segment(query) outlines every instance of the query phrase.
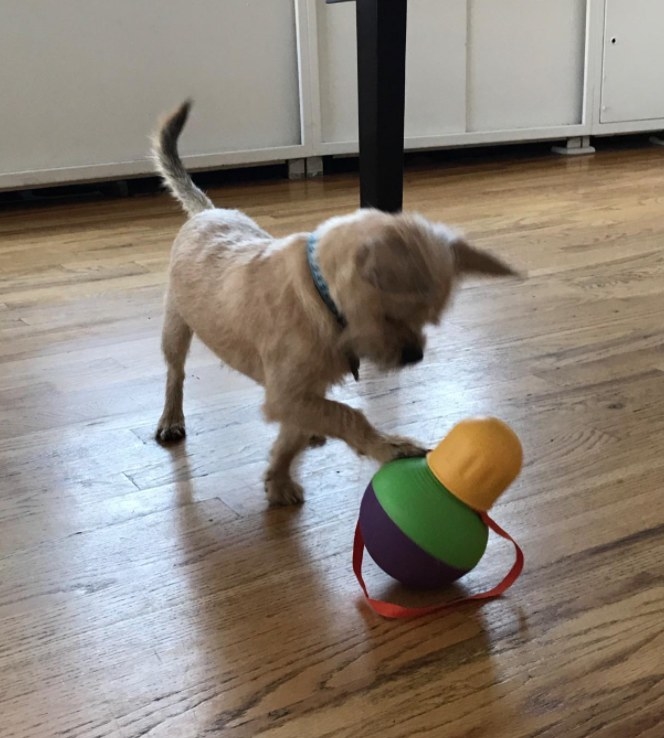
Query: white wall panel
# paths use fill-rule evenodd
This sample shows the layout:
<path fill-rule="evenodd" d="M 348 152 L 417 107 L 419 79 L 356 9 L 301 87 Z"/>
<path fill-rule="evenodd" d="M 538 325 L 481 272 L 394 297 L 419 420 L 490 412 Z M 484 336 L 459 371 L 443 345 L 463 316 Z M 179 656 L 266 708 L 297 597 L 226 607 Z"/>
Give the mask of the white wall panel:
<path fill-rule="evenodd" d="M 660 0 L 607 0 L 605 34 L 602 94 L 600 119 L 602 123 L 606 123 L 664 118 L 664 2 Z"/>
<path fill-rule="evenodd" d="M 300 142 L 297 57 L 293 0 L 19 0 L 0 3 L 0 173 L 134 161 L 146 156 L 148 134 L 159 114 L 191 94 L 197 102 L 182 144 L 184 154 L 201 154 L 292 145 Z"/>
<path fill-rule="evenodd" d="M 466 58 L 466 0 L 409 0 L 407 34 L 406 97 L 405 135 L 409 137 L 441 135 L 465 130 Z M 358 137 L 357 108 L 357 59 L 354 3 L 326 5 L 323 0 L 318 0 L 318 37 L 321 98 L 322 136 L 324 142 L 345 141 L 356 141 Z"/>
<path fill-rule="evenodd" d="M 586 0 L 469 0 L 469 36 L 468 119 L 470 131 L 475 131 L 546 127 L 582 123 L 582 114 L 586 19 Z"/>

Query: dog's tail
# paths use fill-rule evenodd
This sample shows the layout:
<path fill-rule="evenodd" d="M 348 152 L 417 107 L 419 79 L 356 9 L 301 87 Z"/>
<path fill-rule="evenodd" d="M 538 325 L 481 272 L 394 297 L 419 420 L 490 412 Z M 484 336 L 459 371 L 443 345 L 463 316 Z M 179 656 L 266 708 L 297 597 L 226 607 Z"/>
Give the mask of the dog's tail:
<path fill-rule="evenodd" d="M 205 210 L 214 208 L 212 201 L 197 187 L 184 167 L 177 150 L 177 142 L 187 120 L 192 103 L 192 100 L 186 100 L 176 110 L 166 117 L 152 137 L 152 152 L 156 169 L 161 175 L 166 185 L 188 214 L 192 216 Z"/>

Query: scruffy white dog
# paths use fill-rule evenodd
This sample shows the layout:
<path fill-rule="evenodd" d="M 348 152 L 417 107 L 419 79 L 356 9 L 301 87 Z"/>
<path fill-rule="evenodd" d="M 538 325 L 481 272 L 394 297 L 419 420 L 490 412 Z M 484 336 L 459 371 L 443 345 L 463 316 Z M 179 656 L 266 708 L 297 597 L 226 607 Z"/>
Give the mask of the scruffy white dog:
<path fill-rule="evenodd" d="M 368 359 L 384 370 L 392 370 L 421 361 L 425 347 L 424 326 L 438 322 L 459 277 L 469 272 L 497 275 L 513 274 L 513 270 L 495 257 L 476 248 L 446 226 L 413 214 L 393 215 L 367 209 L 323 222 L 313 231 L 276 239 L 238 210 L 219 209 L 195 186 L 178 156 L 177 142 L 191 107 L 186 101 L 164 121 L 154 138 L 154 160 L 166 184 L 190 216 L 177 235 L 173 246 L 162 343 L 168 370 L 164 410 L 155 433 L 160 442 L 173 442 L 185 437 L 183 406 L 184 367 L 193 332 L 228 365 L 265 386 L 265 418 L 281 425 L 264 481 L 268 498 L 272 504 L 291 504 L 303 501 L 303 489 L 291 477 L 292 461 L 309 445 L 320 445 L 327 436 L 342 439 L 358 453 L 383 461 L 425 454 L 425 449 L 410 439 L 384 434 L 375 429 L 361 412 L 326 398 L 326 391 L 350 373 L 357 375 L 360 360 Z"/>

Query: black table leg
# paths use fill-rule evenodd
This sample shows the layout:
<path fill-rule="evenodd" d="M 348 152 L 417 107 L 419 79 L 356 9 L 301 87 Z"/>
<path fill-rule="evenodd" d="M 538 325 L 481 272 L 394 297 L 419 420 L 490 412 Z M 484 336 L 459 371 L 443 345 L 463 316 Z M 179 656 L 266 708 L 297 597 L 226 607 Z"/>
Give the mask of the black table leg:
<path fill-rule="evenodd" d="M 405 101 L 405 68 L 407 0 L 356 0 L 357 22 L 360 171 L 360 198 L 362 207 L 372 207 L 389 212 L 401 211 L 403 200 L 404 109 Z"/>

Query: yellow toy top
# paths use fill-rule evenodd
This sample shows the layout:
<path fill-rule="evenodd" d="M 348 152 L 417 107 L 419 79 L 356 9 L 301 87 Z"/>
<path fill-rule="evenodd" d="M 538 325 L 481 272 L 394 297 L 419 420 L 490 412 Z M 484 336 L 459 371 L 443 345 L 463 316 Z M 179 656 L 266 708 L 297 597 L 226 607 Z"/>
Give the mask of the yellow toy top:
<path fill-rule="evenodd" d="M 496 418 L 477 418 L 463 421 L 454 426 L 447 436 L 427 456 L 427 463 L 432 473 L 444 487 L 470 507 L 478 511 L 488 511 L 500 495 L 517 477 L 522 467 L 523 455 L 522 447 L 518 437 L 508 425 Z"/>

